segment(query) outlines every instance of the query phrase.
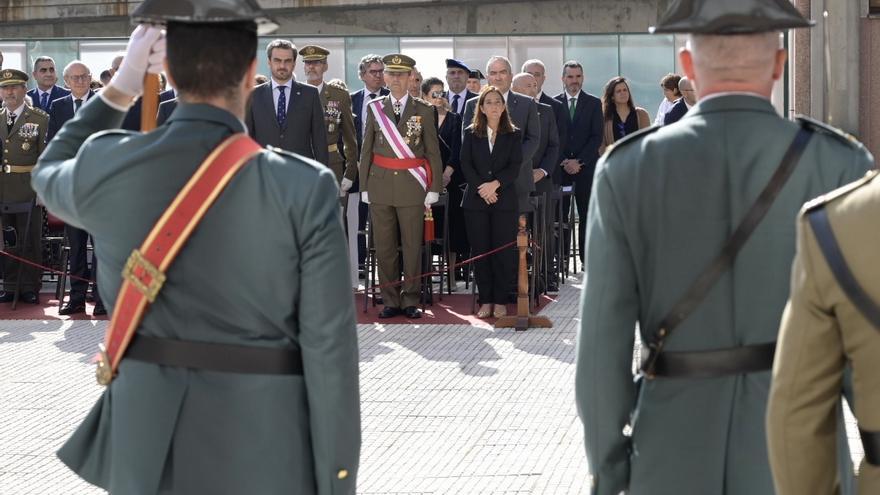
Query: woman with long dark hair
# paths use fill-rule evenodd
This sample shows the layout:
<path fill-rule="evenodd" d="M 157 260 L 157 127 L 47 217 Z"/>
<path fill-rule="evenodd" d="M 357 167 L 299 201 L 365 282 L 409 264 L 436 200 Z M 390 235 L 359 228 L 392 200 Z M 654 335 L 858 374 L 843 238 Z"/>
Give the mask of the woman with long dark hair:
<path fill-rule="evenodd" d="M 605 125 L 602 145 L 600 149 L 600 154 L 604 153 L 605 148 L 625 136 L 651 125 L 649 114 L 645 109 L 635 106 L 626 77 L 614 77 L 605 86 L 602 100 L 604 121 Z"/>
<path fill-rule="evenodd" d="M 511 123 L 502 93 L 495 86 L 487 86 L 481 90 L 475 109 L 473 121 L 464 132 L 461 153 L 461 168 L 468 186 L 461 205 L 466 212 L 465 221 L 472 254 L 479 255 L 514 241 L 517 233 L 518 203 L 515 184 L 522 161 L 522 133 Z M 516 269 L 514 249 L 506 249 L 475 262 L 475 274 L 481 307 L 476 315 L 481 318 L 506 316 L 506 300 L 512 289 L 510 274 Z"/>

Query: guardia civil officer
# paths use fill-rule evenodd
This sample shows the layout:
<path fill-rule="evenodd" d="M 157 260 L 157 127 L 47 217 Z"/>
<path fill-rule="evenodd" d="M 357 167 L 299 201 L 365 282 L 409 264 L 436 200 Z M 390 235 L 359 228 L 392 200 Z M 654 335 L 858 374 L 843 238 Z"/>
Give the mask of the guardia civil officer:
<path fill-rule="evenodd" d="M 782 320 L 768 407 L 767 431 L 770 457 L 777 495 L 838 493 L 840 483 L 835 471 L 837 404 L 846 365 L 852 370 L 853 406 L 866 456 L 859 468 L 858 493 L 864 495 L 880 493 L 880 260 L 877 247 L 880 243 L 880 180 L 875 169 L 860 180 L 808 203 L 798 220 L 797 252 L 791 275 L 791 296 Z"/>
<path fill-rule="evenodd" d="M 62 461 L 82 478 L 115 494 L 354 494 L 360 443 L 357 341 L 353 308 L 349 282 L 335 175 L 317 162 L 277 150 L 264 150 L 247 136 L 242 119 L 256 70 L 257 28 L 271 25 L 255 1 L 195 0 L 147 0 L 133 15 L 137 22 L 167 23 L 167 72 L 179 95 L 178 107 L 165 124 L 147 135 L 117 130 L 134 98 L 142 92 L 145 72 L 159 72 L 165 57 L 165 40 L 158 28 L 139 26 L 132 35 L 124 61 L 111 83 L 56 134 L 34 173 L 33 185 L 47 206 L 64 221 L 93 233 L 101 264 L 100 287 L 113 317 L 97 375 L 109 387 L 58 454 Z M 236 172 L 222 190 L 204 181 L 225 179 L 228 174 L 196 173 L 205 163 Z M 205 211 L 189 236 L 161 217 L 168 211 L 176 211 L 169 218 L 188 221 Z M 131 301 L 149 305 L 139 323 L 130 316 L 140 310 Z M 171 204 L 181 193 L 198 200 L 188 211 L 189 200 Z M 119 329 L 132 338 L 127 347 L 117 339 Z M 179 239 L 186 239 L 176 256 L 172 254 Z M 131 322 L 133 334 L 118 322 Z M 216 193 L 213 204 L 202 199 Z M 160 223 L 169 230 L 152 231 Z"/>
<path fill-rule="evenodd" d="M 781 48 L 780 31 L 812 25 L 786 0 L 680 0 L 660 20 L 655 33 L 689 33 L 688 46 L 680 55 L 681 65 L 698 90 L 700 101 L 676 125 L 650 128 L 616 143 L 597 165 L 587 225 L 586 268 L 576 366 L 576 402 L 584 426 L 587 455 L 592 476 L 592 493 L 762 495 L 775 493 L 767 453 L 764 420 L 778 325 L 788 293 L 788 272 L 795 249 L 794 219 L 803 202 L 862 176 L 872 164 L 872 157 L 860 144 L 817 122 L 783 120 L 770 103 L 771 90 L 783 74 L 787 53 Z M 632 380 L 633 330 L 637 323 L 644 348 L 640 386 Z"/>
<path fill-rule="evenodd" d="M 359 169 L 359 176 L 362 201 L 370 204 L 370 225 L 375 245 L 379 271 L 379 282 L 383 285 L 400 280 L 401 256 L 404 280 L 402 284 L 382 287 L 384 306 L 378 317 L 389 318 L 404 314 L 409 318 L 421 318 L 421 312 L 418 308 L 420 285 L 418 278 L 421 264 L 421 250 L 424 240 L 424 220 L 425 208 L 438 201 L 442 183 L 441 160 L 434 108 L 427 101 L 407 95 L 409 78 L 415 64 L 414 59 L 402 54 L 390 54 L 383 57 L 385 82 L 391 93 L 368 104 Z"/>
<path fill-rule="evenodd" d="M 25 100 L 27 76 L 24 72 L 14 69 L 5 69 L 0 72 L 0 94 L 5 105 L 0 111 L 0 147 L 2 151 L 2 168 L 0 172 L 0 204 L 23 203 L 34 200 L 35 194 L 30 184 L 32 170 L 45 147 L 49 118 L 48 114 L 41 109 L 27 104 Z M 3 214 L 0 219 L 4 228 L 5 245 L 9 252 L 38 264 L 42 262 L 41 236 L 42 207 L 33 206 L 30 212 Z M 28 303 L 38 304 L 41 285 L 41 270 L 7 257 L 4 272 L 4 292 L 0 293 L 0 302 L 10 302 L 14 300 L 16 287 L 20 287 L 19 300 Z M 18 280 L 19 272 L 21 276 L 20 285 Z"/>

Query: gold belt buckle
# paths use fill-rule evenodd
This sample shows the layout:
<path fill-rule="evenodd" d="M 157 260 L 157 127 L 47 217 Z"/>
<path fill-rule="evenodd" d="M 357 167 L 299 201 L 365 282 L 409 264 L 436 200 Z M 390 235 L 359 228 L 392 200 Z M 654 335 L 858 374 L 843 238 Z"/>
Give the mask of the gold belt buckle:
<path fill-rule="evenodd" d="M 145 296 L 150 303 L 154 302 L 157 295 L 166 280 L 166 275 L 142 255 L 141 251 L 135 248 L 127 261 L 123 271 L 123 278 L 127 280 L 140 292 Z M 144 274 L 149 275 L 149 280 L 144 282 Z M 136 271 L 140 269 L 139 273 Z"/>
<path fill-rule="evenodd" d="M 96 378 L 98 383 L 103 386 L 107 386 L 113 381 L 113 375 L 111 363 L 105 347 L 103 344 L 98 344 L 99 352 L 96 371 L 95 372 Z"/>

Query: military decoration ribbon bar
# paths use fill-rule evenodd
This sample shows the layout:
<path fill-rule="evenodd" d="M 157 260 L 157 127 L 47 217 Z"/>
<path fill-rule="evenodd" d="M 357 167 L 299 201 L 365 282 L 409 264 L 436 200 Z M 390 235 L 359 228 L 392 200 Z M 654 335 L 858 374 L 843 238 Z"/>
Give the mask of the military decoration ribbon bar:
<path fill-rule="evenodd" d="M 127 348 L 149 305 L 155 301 L 165 283 L 167 270 L 210 207 L 236 174 L 254 156 L 263 149 L 244 133 L 238 133 L 228 138 L 211 152 L 163 214 L 139 249 L 134 250 L 128 260 L 123 271 L 123 281 L 105 338 L 105 342 L 100 348 L 96 378 L 101 385 L 109 385 Z"/>

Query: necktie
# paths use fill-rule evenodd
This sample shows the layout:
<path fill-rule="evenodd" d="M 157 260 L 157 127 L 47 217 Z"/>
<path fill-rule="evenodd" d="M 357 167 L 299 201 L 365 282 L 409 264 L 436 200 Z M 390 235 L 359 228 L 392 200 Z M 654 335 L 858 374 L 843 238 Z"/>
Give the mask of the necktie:
<path fill-rule="evenodd" d="M 375 93 L 370 93 L 369 96 L 369 101 L 371 101 L 376 98 L 377 94 Z"/>
<path fill-rule="evenodd" d="M 399 123 L 400 118 L 401 114 L 401 105 L 399 101 L 393 103 L 393 110 L 395 117 L 395 123 Z"/>
<path fill-rule="evenodd" d="M 82 99 L 76 99 L 74 102 L 74 112 L 76 113 L 80 108 L 82 104 Z"/>
<path fill-rule="evenodd" d="M 277 86 L 280 93 L 278 100 L 277 117 L 277 121 L 280 128 L 283 129 L 285 128 L 286 120 L 286 109 L 287 105 L 285 93 L 286 86 Z"/>
<path fill-rule="evenodd" d="M 453 96 L 452 105 L 452 111 L 456 113 L 460 113 L 459 110 L 459 103 L 460 95 L 457 94 Z"/>
<path fill-rule="evenodd" d="M 571 98 L 570 101 L 569 111 L 570 115 L 570 120 L 572 120 L 573 121 L 575 113 L 576 103 L 577 98 Z"/>
<path fill-rule="evenodd" d="M 49 93 L 45 92 L 41 94 L 40 108 L 47 112 L 48 110 L 48 101 Z"/>

